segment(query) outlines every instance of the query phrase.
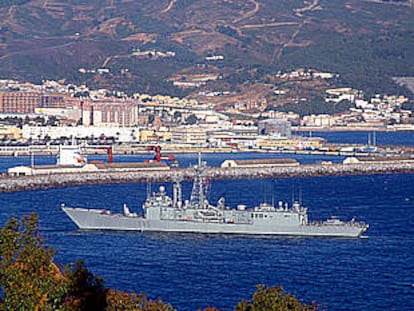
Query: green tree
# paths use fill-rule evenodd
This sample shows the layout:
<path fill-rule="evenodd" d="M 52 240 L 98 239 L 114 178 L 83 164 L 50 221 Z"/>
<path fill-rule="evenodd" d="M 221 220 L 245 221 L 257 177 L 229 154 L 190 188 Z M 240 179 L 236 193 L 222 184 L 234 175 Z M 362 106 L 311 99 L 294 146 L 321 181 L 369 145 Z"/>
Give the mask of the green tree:
<path fill-rule="evenodd" d="M 47 134 L 46 134 L 43 139 L 44 143 L 47 144 L 51 141 L 51 137 Z"/>
<path fill-rule="evenodd" d="M 198 121 L 198 119 L 195 114 L 191 114 L 186 118 L 185 123 L 189 125 L 193 125 L 197 123 Z"/>
<path fill-rule="evenodd" d="M 91 273 L 85 268 L 81 260 L 75 267 L 66 269 L 66 273 L 61 272 L 53 260 L 54 251 L 52 247 L 46 247 L 39 233 L 39 224 L 37 215 L 33 212 L 31 215 L 22 217 L 21 221 L 14 217 L 9 220 L 5 227 L 1 230 L 0 251 L 0 283 L 2 296 L 0 298 L 0 310 L 71 310 L 75 311 L 88 310 L 105 310 L 106 304 L 106 293 L 102 280 Z"/>
<path fill-rule="evenodd" d="M 410 102 L 403 103 L 401 106 L 402 109 L 407 110 L 412 110 L 410 111 L 414 112 L 414 101 L 410 101 Z"/>
<path fill-rule="evenodd" d="M 0 310 L 27 310 L 50 311 L 54 310 L 69 311 L 86 311 L 90 310 L 99 311 L 131 310 L 140 311 L 170 311 L 174 310 L 171 305 L 163 303 L 160 299 L 156 301 L 150 301 L 143 295 L 132 294 L 110 290 L 104 287 L 104 283 L 102 279 L 94 275 L 85 268 L 83 261 L 78 261 L 76 265 L 72 265 L 66 268 L 64 274 L 53 261 L 54 251 L 52 247 L 46 247 L 39 233 L 39 222 L 37 214 L 33 213 L 31 215 L 23 216 L 20 221 L 13 216 L 1 231 L 0 242 Z"/>
<path fill-rule="evenodd" d="M 20 222 L 14 217 L 9 220 L 5 227 L 1 230 L 0 251 L 1 260 L 0 263 L 0 285 L 1 289 L 0 306 L 0 310 L 57 310 L 68 288 L 64 277 L 52 260 L 55 251 L 50 247 L 44 245 L 39 233 L 38 220 L 38 216 L 34 213 L 28 216 L 23 216 Z"/>
<path fill-rule="evenodd" d="M 109 290 L 107 297 L 107 306 L 106 311 L 116 311 L 120 310 L 127 311 L 171 311 L 176 310 L 169 304 L 164 304 L 160 298 L 158 301 L 149 301 L 145 295 L 132 293 L 131 294 L 117 291 L 113 290 Z"/>
<path fill-rule="evenodd" d="M 101 311 L 106 310 L 107 305 L 106 300 L 106 296 L 108 291 L 104 286 L 104 281 L 100 278 L 94 275 L 86 269 L 82 260 L 79 260 L 75 266 L 71 266 L 66 272 L 68 286 L 68 292 L 67 290 L 64 307 L 67 310 L 86 311 L 91 310 Z"/>
<path fill-rule="evenodd" d="M 59 123 L 59 119 L 55 116 L 49 116 L 46 122 L 46 125 L 53 126 L 57 126 Z"/>
<path fill-rule="evenodd" d="M 306 311 L 317 310 L 316 306 L 315 304 L 309 305 L 302 304 L 298 299 L 289 294 L 285 294 L 282 287 L 267 287 L 267 288 L 263 285 L 257 285 L 257 291 L 253 294 L 252 301 L 248 302 L 244 300 L 238 303 L 235 309 L 237 311 L 261 311 L 265 310 L 284 311 Z"/>
<path fill-rule="evenodd" d="M 175 122 L 177 122 L 181 121 L 182 115 L 183 114 L 179 111 L 175 111 L 173 117 Z"/>

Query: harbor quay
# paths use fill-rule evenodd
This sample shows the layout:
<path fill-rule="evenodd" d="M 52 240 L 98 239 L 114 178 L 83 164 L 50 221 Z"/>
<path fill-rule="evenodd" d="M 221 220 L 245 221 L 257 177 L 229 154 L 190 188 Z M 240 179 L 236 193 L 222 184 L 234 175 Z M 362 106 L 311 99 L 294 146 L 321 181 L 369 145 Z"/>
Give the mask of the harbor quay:
<path fill-rule="evenodd" d="M 0 178 L 0 193 L 54 188 L 61 187 L 100 184 L 138 183 L 145 182 L 171 182 L 177 180 L 192 180 L 194 175 L 194 170 L 191 168 L 176 168 L 169 170 L 121 171 L 107 171 L 76 173 L 68 173 L 41 175 L 11 176 L 4 176 Z M 228 168 L 210 167 L 205 170 L 205 175 L 212 180 L 227 179 L 231 180 L 242 179 L 265 178 L 283 178 L 329 176 L 358 175 L 389 174 L 410 174 L 414 173 L 414 162 L 403 162 L 395 161 L 395 163 L 390 163 L 338 164 L 310 164 L 294 166 L 278 167 L 261 167 L 250 168 L 232 167 Z"/>
<path fill-rule="evenodd" d="M 361 157 L 390 154 L 414 154 L 414 147 L 408 146 L 379 146 L 382 152 L 376 151 L 372 151 L 368 152 L 358 151 L 341 150 L 341 148 L 349 149 L 357 146 L 350 144 L 330 144 L 329 148 L 325 148 L 321 150 L 317 149 L 283 149 L 261 148 L 250 149 L 246 147 L 233 148 L 231 147 L 207 147 L 189 146 L 181 147 L 173 145 L 169 145 L 159 144 L 162 148 L 163 152 L 170 154 L 181 154 L 196 153 L 200 152 L 205 153 L 240 153 L 247 152 L 252 154 L 259 153 L 287 154 L 308 155 L 345 156 L 356 156 Z M 56 156 L 59 152 L 59 145 L 40 145 L 36 146 L 0 146 L 0 157 L 18 157 L 39 156 Z M 155 152 L 149 147 L 154 145 L 111 145 L 113 155 L 151 155 Z M 81 146 L 82 155 L 106 155 L 109 145 L 98 145 L 94 146 Z"/>

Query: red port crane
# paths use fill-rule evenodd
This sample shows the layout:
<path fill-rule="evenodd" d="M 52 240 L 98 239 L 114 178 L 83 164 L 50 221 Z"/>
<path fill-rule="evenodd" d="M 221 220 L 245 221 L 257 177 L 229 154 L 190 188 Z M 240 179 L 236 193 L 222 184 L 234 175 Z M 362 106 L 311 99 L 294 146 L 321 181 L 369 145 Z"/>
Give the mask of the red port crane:
<path fill-rule="evenodd" d="M 105 149 L 107 152 L 108 159 L 108 163 L 113 163 L 114 161 L 113 154 L 113 150 L 112 146 L 97 146 L 93 148 L 98 149 Z"/>
<path fill-rule="evenodd" d="M 162 155 L 161 152 L 161 146 L 157 146 L 151 145 L 152 146 L 147 146 L 147 149 L 150 150 L 154 150 L 155 154 L 154 153 L 154 158 L 150 160 L 145 160 L 145 162 L 160 162 L 163 160 L 167 160 L 172 166 L 176 166 L 177 162 L 176 156 L 174 155 Z"/>

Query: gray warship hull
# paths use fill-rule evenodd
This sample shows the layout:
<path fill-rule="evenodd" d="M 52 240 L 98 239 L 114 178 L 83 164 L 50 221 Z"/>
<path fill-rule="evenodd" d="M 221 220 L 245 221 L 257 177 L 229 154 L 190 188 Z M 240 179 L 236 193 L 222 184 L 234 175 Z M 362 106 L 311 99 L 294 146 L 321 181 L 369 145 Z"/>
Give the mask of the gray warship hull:
<path fill-rule="evenodd" d="M 179 179 L 174 183 L 172 198 L 167 194 L 164 186 L 160 186 L 158 192 L 148 193 L 145 201 L 142 206 L 144 212 L 142 216 L 130 212 L 128 207 L 124 204 L 123 213 L 115 213 L 102 209 L 73 208 L 62 205 L 62 209 L 80 229 L 89 230 L 112 230 L 166 232 L 257 235 L 311 236 L 357 238 L 370 227 L 363 222 L 357 222 L 353 220 L 345 222 L 334 217 L 322 222 L 309 222 L 308 218 L 307 209 L 295 201 L 290 208 L 288 203 L 280 201 L 276 206 L 265 202 L 252 208 L 248 208 L 244 205 L 239 205 L 235 208 L 225 206 L 225 198 L 220 198 L 215 206 L 210 204 L 206 197 L 206 189 L 205 185 L 206 177 L 204 173 L 205 164 L 201 160 L 201 155 L 199 155 L 198 163 L 195 167 L 195 177 L 193 183 L 193 188 L 189 200 L 182 200 L 182 189 Z"/>
<path fill-rule="evenodd" d="M 272 222 L 266 223 L 261 222 L 257 223 L 252 222 L 246 223 L 213 222 L 181 220 L 158 220 L 146 219 L 140 216 L 127 216 L 123 214 L 110 213 L 108 210 L 80 208 L 62 207 L 63 210 L 78 227 L 83 230 L 119 230 L 126 231 L 159 232 L 196 233 L 219 234 L 262 235 L 300 236 L 319 237 L 332 237 L 355 238 L 359 237 L 367 230 L 368 226 L 361 226 L 349 225 L 346 223 L 312 223 L 300 225 L 296 225 L 282 224 L 276 225 Z"/>

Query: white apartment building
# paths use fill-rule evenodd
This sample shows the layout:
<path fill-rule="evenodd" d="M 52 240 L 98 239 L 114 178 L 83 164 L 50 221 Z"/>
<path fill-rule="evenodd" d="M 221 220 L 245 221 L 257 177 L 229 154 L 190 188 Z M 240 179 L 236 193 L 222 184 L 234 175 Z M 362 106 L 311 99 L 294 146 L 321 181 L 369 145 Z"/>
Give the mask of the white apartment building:
<path fill-rule="evenodd" d="M 40 139 L 41 140 L 46 137 L 57 140 L 61 138 L 70 138 L 89 139 L 93 138 L 98 139 L 103 136 L 108 137 L 113 137 L 116 141 L 123 142 L 127 142 L 136 141 L 139 136 L 139 128 L 135 127 L 106 127 L 84 126 L 79 126 L 75 127 L 69 126 L 33 126 L 23 125 L 23 138 L 28 139 L 36 140 Z"/>

